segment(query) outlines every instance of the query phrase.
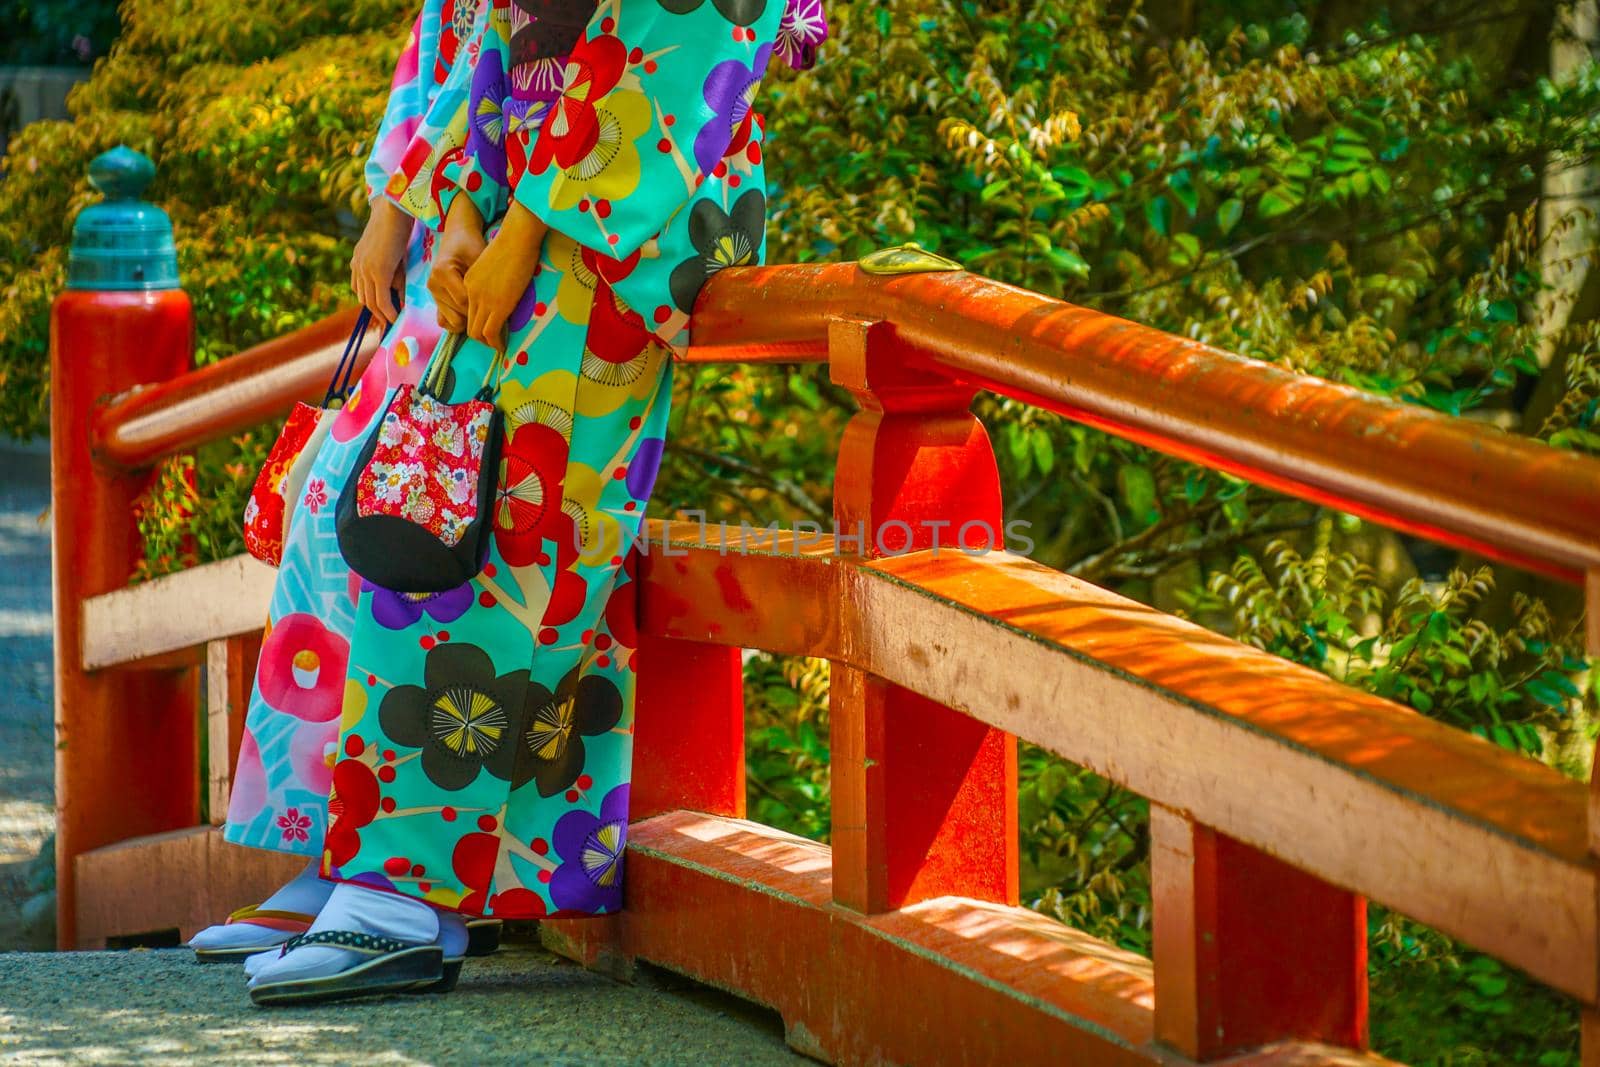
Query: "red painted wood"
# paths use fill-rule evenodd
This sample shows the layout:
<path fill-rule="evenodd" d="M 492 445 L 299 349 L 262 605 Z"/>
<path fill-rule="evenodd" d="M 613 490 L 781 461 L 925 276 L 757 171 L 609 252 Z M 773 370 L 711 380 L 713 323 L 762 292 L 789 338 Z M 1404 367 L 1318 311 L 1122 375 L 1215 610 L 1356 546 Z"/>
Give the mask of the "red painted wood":
<path fill-rule="evenodd" d="M 63 949 L 76 946 L 75 857 L 83 852 L 132 837 L 192 826 L 199 821 L 198 744 L 198 673 L 197 669 L 83 671 L 79 657 L 82 599 L 124 587 L 143 552 L 133 516 L 134 501 L 149 484 L 149 473 L 113 473 L 95 464 L 90 455 L 90 426 L 96 402 L 139 385 L 172 379 L 191 367 L 194 324 L 190 301 L 184 292 L 99 292 L 67 290 L 54 303 L 51 325 L 51 410 L 54 603 L 56 661 L 58 942 Z"/>
<path fill-rule="evenodd" d="M 742 658 L 740 648 L 697 643 L 646 632 L 637 626 L 637 595 L 632 605 L 636 619 L 630 628 L 638 633 L 633 767 L 629 815 L 634 822 L 668 810 L 683 809 L 739 817 L 745 814 L 744 712 Z M 634 549 L 627 569 L 638 577 L 631 585 L 636 594 L 643 589 L 652 560 Z"/>
<path fill-rule="evenodd" d="M 1315 1040 L 1364 1050 L 1368 1037 L 1366 904 L 1363 898 L 1318 880 L 1264 853 L 1176 813 L 1155 809 L 1152 814 L 1153 877 L 1157 1037 L 1181 1052 L 1203 1063 L 1281 1039 Z"/>
<path fill-rule="evenodd" d="M 873 914 L 945 894 L 1013 904 L 1017 899 L 1016 746 L 1014 737 L 837 662 L 832 672 L 831 705 L 834 892 L 838 903 Z M 835 322 L 829 334 L 832 376 L 855 393 L 864 408 L 847 425 L 840 444 L 835 490 L 838 547 L 844 553 L 874 558 L 922 549 L 997 546 L 1004 537 L 998 472 L 986 431 L 968 410 L 975 390 L 903 368 L 892 329 L 883 323 Z"/>
<path fill-rule="evenodd" d="M 637 957 L 776 1008 L 783 1017 L 789 1045 L 824 1062 L 843 1064 L 1011 1065 L 1056 1064 L 1089 1067 L 1183 1063 L 1153 1045 L 1148 962 L 1024 909 L 955 899 L 882 915 L 867 915 L 830 905 L 829 848 L 759 825 L 677 811 L 633 826 L 627 854 L 627 908 L 614 918 L 540 922 L 540 933 L 550 948 L 590 966 L 625 978 Z"/>
<path fill-rule="evenodd" d="M 641 633 L 637 664 L 637 687 L 630 817 L 634 822 L 669 810 L 682 809 L 743 818 L 746 811 L 741 649 L 694 643 Z"/>

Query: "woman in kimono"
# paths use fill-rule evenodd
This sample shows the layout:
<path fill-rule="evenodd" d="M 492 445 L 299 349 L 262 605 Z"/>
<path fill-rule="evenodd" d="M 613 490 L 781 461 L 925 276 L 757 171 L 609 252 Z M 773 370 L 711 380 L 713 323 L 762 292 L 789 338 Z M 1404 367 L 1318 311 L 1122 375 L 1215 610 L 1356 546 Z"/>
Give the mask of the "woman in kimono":
<path fill-rule="evenodd" d="M 773 53 L 797 67 L 808 66 L 825 32 L 819 0 L 494 0 L 470 65 L 458 65 L 423 126 L 446 132 L 435 164 L 406 170 L 390 189 L 429 187 L 434 202 L 414 209 L 421 221 L 442 230 L 430 285 L 442 325 L 471 334 L 450 369 L 447 400 L 461 402 L 491 381 L 506 422 L 489 561 L 478 579 L 447 593 L 413 597 L 363 584 L 351 639 L 322 872 L 338 885 L 309 932 L 278 953 L 247 962 L 257 1003 L 281 1003 L 453 985 L 460 963 L 448 937 L 449 916 L 535 917 L 604 915 L 620 909 L 632 749 L 636 590 L 631 549 L 660 463 L 671 391 L 671 351 L 685 342 L 696 295 L 715 270 L 760 261 L 764 237 L 763 121 L 751 104 Z M 427 497 L 431 473 L 417 468 L 415 497 Z"/>
<path fill-rule="evenodd" d="M 380 348 L 336 420 L 308 478 L 302 506 L 293 509 L 238 759 L 225 836 L 229 842 L 305 856 L 310 863 L 303 873 L 261 904 L 242 908 L 222 924 L 204 930 L 191 941 L 203 963 L 238 960 L 305 932 L 333 889 L 318 877 L 351 632 L 355 622 L 355 584 L 338 550 L 333 523 L 336 502 L 372 417 L 402 382 L 417 382 L 440 334 L 432 299 L 426 287 L 434 236 L 384 192 L 406 158 L 432 147 L 418 138 L 423 119 L 469 41 L 480 0 L 426 0 L 396 67 L 385 111 L 365 172 L 371 215 L 351 261 L 352 287 L 363 305 L 388 326 Z"/>

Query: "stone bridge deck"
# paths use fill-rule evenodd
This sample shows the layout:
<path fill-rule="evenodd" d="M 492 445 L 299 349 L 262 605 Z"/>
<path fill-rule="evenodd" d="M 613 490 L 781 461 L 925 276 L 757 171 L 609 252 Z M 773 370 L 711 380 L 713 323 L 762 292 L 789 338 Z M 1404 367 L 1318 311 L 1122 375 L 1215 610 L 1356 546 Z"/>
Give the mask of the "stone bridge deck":
<path fill-rule="evenodd" d="M 240 969 L 197 965 L 186 949 L 83 953 L 0 953 L 0 1060 L 8 1064 L 46 1064 L 387 1065 L 460 1064 L 637 1065 L 692 1067 L 809 1064 L 785 1046 L 780 1022 L 741 1002 L 661 975 L 642 984 L 625 985 L 575 966 L 532 945 L 512 944 L 490 958 L 469 960 L 458 990 L 445 997 L 393 997 L 341 1005 L 264 1010 L 249 1003 Z"/>

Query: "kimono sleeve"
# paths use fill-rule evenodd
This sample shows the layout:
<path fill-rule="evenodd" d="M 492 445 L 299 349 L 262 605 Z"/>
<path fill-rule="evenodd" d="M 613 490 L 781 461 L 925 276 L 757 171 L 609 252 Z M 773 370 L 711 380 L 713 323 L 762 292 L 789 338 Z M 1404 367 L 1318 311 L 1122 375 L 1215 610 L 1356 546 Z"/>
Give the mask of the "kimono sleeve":
<path fill-rule="evenodd" d="M 592 249 L 619 259 L 628 257 L 656 236 L 708 178 L 725 174 L 724 156 L 748 144 L 753 120 L 752 101 L 773 50 L 785 4 L 779 2 L 713 3 L 702 0 L 604 0 L 569 60 L 564 91 L 545 116 L 529 155 L 528 168 L 515 185 L 514 199 L 553 228 Z"/>
<path fill-rule="evenodd" d="M 510 46 L 508 0 L 494 0 L 485 26 L 476 43 L 476 54 L 467 83 L 465 138 L 461 150 L 443 161 L 435 192 L 441 227 L 456 196 L 465 195 L 472 201 L 485 223 L 491 223 L 503 215 L 509 203 L 505 139 L 507 131 L 505 103 L 508 97 Z"/>
<path fill-rule="evenodd" d="M 481 0 L 469 31 L 458 44 L 457 61 L 439 72 L 443 77 L 388 180 L 384 192 L 397 206 L 430 227 L 440 228 L 456 183 L 462 177 L 460 166 L 466 154 L 471 127 L 470 115 L 473 77 L 478 64 L 475 60 L 485 41 L 494 39 L 489 0 Z"/>
<path fill-rule="evenodd" d="M 391 175 L 396 169 L 428 106 L 428 87 L 423 79 L 422 60 L 424 31 L 429 24 L 428 6 L 436 6 L 437 0 L 431 0 L 419 14 L 397 62 L 383 116 L 371 151 L 365 163 L 364 174 L 369 202 L 383 193 Z"/>

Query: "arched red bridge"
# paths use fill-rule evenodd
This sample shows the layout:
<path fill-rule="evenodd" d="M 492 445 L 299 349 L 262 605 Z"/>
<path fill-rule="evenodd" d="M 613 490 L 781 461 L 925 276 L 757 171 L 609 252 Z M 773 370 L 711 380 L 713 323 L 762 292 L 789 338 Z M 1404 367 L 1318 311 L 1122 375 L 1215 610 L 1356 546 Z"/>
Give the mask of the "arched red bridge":
<path fill-rule="evenodd" d="M 1304 376 L 960 272 L 879 276 L 842 264 L 725 270 L 703 294 L 690 362 L 821 362 L 861 403 L 839 441 L 834 510 L 841 532 L 904 522 L 915 551 L 886 557 L 874 543 L 753 534 L 724 549 L 690 524 L 651 523 L 644 587 L 627 912 L 611 920 L 544 922 L 544 942 L 590 966 L 624 976 L 644 959 L 776 1008 L 794 1048 L 838 1063 L 1369 1064 L 1365 906 L 1369 898 L 1486 951 L 1586 1005 L 1584 1063 L 1600 1063 L 1600 953 L 1596 875 L 1600 812 L 1582 783 L 1396 705 L 1014 555 L 951 552 L 948 532 L 976 520 L 1001 528 L 1001 495 L 990 442 L 968 405 L 988 389 L 1271 488 L 1576 583 L 1600 603 L 1600 461 Z M 126 589 L 137 550 L 127 509 L 152 462 L 254 425 L 317 393 L 351 318 L 345 314 L 207 368 L 171 376 L 140 361 L 150 337 L 102 335 L 77 352 L 54 351 L 61 945 L 87 948 L 161 929 L 191 933 L 282 878 L 284 859 L 232 848 L 200 820 L 202 792 L 220 821 L 229 778 L 221 758 L 199 783 L 198 694 L 203 676 L 211 753 L 234 754 L 273 573 L 241 557 Z M 1017 906 L 1016 738 L 1022 737 L 1150 798 L 1155 951 L 1148 961 Z M 832 660 L 832 849 L 745 820 L 740 653 L 745 647 Z"/>

